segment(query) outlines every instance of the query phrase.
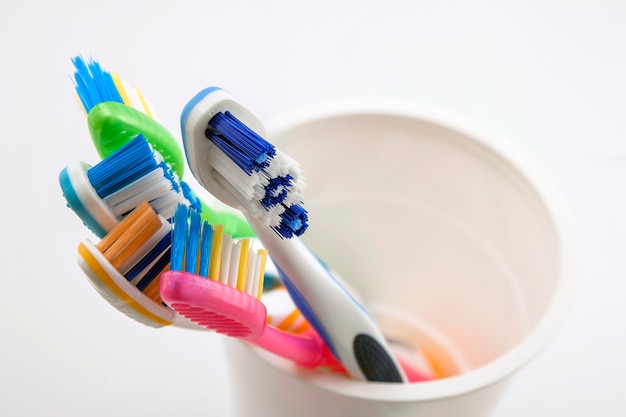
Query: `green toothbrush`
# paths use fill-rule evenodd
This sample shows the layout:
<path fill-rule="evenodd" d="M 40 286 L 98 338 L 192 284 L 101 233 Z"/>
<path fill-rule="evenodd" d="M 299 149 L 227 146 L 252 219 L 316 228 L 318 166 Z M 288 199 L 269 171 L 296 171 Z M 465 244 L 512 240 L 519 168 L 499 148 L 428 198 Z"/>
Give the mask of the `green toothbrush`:
<path fill-rule="evenodd" d="M 91 58 L 87 63 L 82 57 L 78 56 L 72 59 L 76 69 L 74 76 L 76 91 L 87 116 L 88 128 L 94 145 L 100 157 L 105 158 L 141 133 L 155 151 L 159 153 L 177 176 L 182 179 L 184 174 L 185 160 L 182 152 L 174 136 L 151 115 L 155 113 L 137 88 L 127 89 L 117 74 L 104 71 L 98 63 Z M 204 202 L 194 193 L 201 205 L 201 217 L 210 224 L 223 224 L 225 232 L 236 238 L 256 236 L 254 230 L 244 218 L 235 212 L 216 210 Z"/>

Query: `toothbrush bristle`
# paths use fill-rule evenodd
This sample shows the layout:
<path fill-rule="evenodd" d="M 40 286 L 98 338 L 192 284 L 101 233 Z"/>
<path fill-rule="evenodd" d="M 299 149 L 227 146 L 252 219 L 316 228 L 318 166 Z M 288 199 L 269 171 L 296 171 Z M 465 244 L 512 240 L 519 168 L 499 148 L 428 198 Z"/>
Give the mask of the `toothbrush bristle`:
<path fill-rule="evenodd" d="M 181 180 L 179 184 L 184 197 L 189 203 L 190 207 L 191 207 L 201 212 L 201 202 L 199 198 L 195 195 L 191 188 L 186 182 Z M 172 170 L 172 173 L 175 177 L 175 174 Z"/>
<path fill-rule="evenodd" d="M 148 143 L 142 135 L 139 135 L 124 146 L 114 152 L 88 171 L 88 176 L 91 183 L 100 197 L 104 198 L 142 177 L 157 167 L 157 162 L 151 149 Z"/>
<path fill-rule="evenodd" d="M 253 216 L 274 229 L 281 237 L 288 238 L 301 235 L 306 230 L 308 218 L 306 211 L 301 205 L 304 183 L 300 167 L 295 161 L 277 149 L 229 112 L 215 114 L 208 123 L 205 136 L 214 143 L 218 149 L 211 153 L 211 164 L 238 196 L 238 200 L 245 205 L 244 209 Z M 298 217 L 299 223 L 288 220 L 292 217 Z M 298 206 L 297 214 L 293 213 L 292 206 Z"/>
<path fill-rule="evenodd" d="M 171 270 L 183 270 L 183 264 L 187 231 L 187 225 L 186 227 L 188 212 L 187 207 L 180 205 L 176 208 L 173 220 L 170 266 Z"/>
<path fill-rule="evenodd" d="M 209 122 L 209 126 L 206 131 L 206 135 L 210 139 L 232 160 L 243 170 L 249 174 L 259 171 L 269 166 L 271 160 L 274 156 L 276 152 L 275 147 L 239 120 L 229 112 L 217 113 Z"/>
<path fill-rule="evenodd" d="M 166 233 L 156 245 L 126 274 L 126 278 L 131 282 L 136 282 L 136 286 L 140 291 L 144 291 L 165 268 L 169 263 L 171 247 L 171 233 Z"/>
<path fill-rule="evenodd" d="M 160 293 L 167 304 L 180 315 L 195 323 L 213 331 L 233 337 L 256 339 L 263 333 L 266 320 L 266 308 L 260 300 L 267 257 L 267 251 L 261 249 L 255 253 L 250 247 L 248 239 L 233 240 L 229 234 L 224 233 L 224 228 L 220 225 L 211 226 L 207 221 L 201 221 L 194 209 L 179 204 L 173 217 L 172 244 L 170 269 L 161 276 Z M 241 250 L 246 245 L 249 250 Z M 245 271 L 240 265 L 246 265 Z"/>
<path fill-rule="evenodd" d="M 275 177 L 270 179 L 267 186 L 265 188 L 265 194 L 260 203 L 265 207 L 272 207 L 285 201 L 288 194 L 288 188 L 293 185 L 293 178 L 289 173 L 288 175 Z"/>
<path fill-rule="evenodd" d="M 152 149 L 145 138 L 140 134 L 87 171 L 89 181 L 98 195 L 102 198 L 116 216 L 122 217 L 135 208 L 140 201 L 148 201 L 155 210 L 165 218 L 171 218 L 178 203 L 183 202 L 198 209 L 200 204 L 187 185 L 180 181 L 167 163 L 162 160 L 161 156 Z"/>
<path fill-rule="evenodd" d="M 123 102 L 110 73 L 102 68 L 99 63 L 90 58 L 87 62 L 82 56 L 75 56 L 72 60 L 75 67 L 74 80 L 75 88 L 78 95 L 84 108 L 87 113 L 96 105 L 102 102 L 109 101 Z"/>
<path fill-rule="evenodd" d="M 177 207 L 173 219 L 172 245 L 170 269 L 174 271 L 182 271 L 201 276 L 234 288 L 255 298 L 259 298 L 261 293 L 262 279 L 267 252 L 263 250 L 253 251 L 249 239 L 239 239 L 235 242 L 230 235 L 223 233 L 223 227 L 219 225 L 212 225 L 202 220 L 198 212 L 194 209 L 181 204 Z"/>
<path fill-rule="evenodd" d="M 306 210 L 299 205 L 295 204 L 290 206 L 280 215 L 281 221 L 279 225 L 273 228 L 279 235 L 288 238 L 302 235 L 308 227 L 308 215 Z"/>
<path fill-rule="evenodd" d="M 158 286 L 158 279 L 161 273 L 166 270 L 169 263 L 171 242 L 170 235 L 171 226 L 163 217 L 159 216 L 147 202 L 143 202 L 107 234 L 96 246 L 111 265 L 132 284 L 158 303 L 162 302 L 157 292 L 147 290 L 151 287 Z"/>

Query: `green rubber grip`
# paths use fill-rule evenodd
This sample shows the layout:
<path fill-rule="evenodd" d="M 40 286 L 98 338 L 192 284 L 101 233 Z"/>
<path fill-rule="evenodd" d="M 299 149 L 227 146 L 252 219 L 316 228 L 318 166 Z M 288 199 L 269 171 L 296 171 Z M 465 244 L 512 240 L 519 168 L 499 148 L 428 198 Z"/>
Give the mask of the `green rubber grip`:
<path fill-rule="evenodd" d="M 88 128 L 97 151 L 101 157 L 105 158 L 141 133 L 155 150 L 162 156 L 179 178 L 183 178 L 184 168 L 184 157 L 175 139 L 167 129 L 150 117 L 136 109 L 117 102 L 109 101 L 100 103 L 93 107 L 87 115 Z"/>

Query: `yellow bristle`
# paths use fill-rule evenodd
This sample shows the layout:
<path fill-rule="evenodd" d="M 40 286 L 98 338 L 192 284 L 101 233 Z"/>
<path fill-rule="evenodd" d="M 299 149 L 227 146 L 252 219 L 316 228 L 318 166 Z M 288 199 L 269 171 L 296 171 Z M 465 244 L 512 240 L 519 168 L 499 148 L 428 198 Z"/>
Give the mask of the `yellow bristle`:
<path fill-rule="evenodd" d="M 124 84 L 120 78 L 117 73 L 111 73 L 112 78 L 115 85 L 119 94 L 122 99 L 123 103 L 124 104 L 128 106 L 132 106 L 131 102 L 127 93 L 125 89 Z"/>
<path fill-rule="evenodd" d="M 265 272 L 266 265 L 268 252 L 264 249 L 259 249 L 257 252 L 260 257 L 261 255 L 261 261 L 259 277 L 259 282 L 257 296 L 256 298 L 260 300 L 261 298 L 263 289 Z"/>
<path fill-rule="evenodd" d="M 215 280 L 219 280 L 222 246 L 222 242 L 224 231 L 224 227 L 221 225 L 213 225 L 213 235 L 211 249 L 211 253 L 209 265 L 209 278 Z"/>
<path fill-rule="evenodd" d="M 242 292 L 245 292 L 246 288 L 246 282 L 248 267 L 248 257 L 250 246 L 250 239 L 240 239 L 241 246 L 241 250 L 240 254 L 238 271 L 237 282 L 237 289 Z"/>
<path fill-rule="evenodd" d="M 134 88 L 140 101 L 145 111 L 145 114 L 152 118 L 154 118 L 154 116 L 151 111 L 146 99 L 138 88 Z"/>

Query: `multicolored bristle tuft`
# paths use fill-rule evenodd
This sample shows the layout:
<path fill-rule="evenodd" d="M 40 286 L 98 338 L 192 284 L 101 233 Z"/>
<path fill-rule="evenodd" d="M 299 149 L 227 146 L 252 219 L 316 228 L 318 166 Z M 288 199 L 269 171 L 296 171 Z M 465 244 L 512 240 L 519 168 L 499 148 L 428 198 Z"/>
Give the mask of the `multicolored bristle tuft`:
<path fill-rule="evenodd" d="M 174 312 L 164 305 L 159 292 L 159 280 L 161 273 L 169 269 L 171 245 L 171 224 L 161 216 L 146 202 L 142 202 L 94 246 L 89 240 L 81 242 L 78 248 L 80 265 L 94 286 L 109 303 L 131 317 L 145 324 L 155 327 L 172 324 L 174 319 Z"/>
<path fill-rule="evenodd" d="M 146 99 L 138 88 L 128 88 L 124 82 L 116 73 L 106 71 L 100 64 L 92 58 L 86 60 L 81 56 L 77 56 L 72 59 L 75 69 L 73 76 L 74 86 L 80 100 L 85 113 L 89 113 L 90 110 L 97 105 L 104 102 L 118 102 L 134 108 L 153 118 L 157 118 L 153 107 Z"/>
<path fill-rule="evenodd" d="M 142 135 L 139 135 L 93 167 L 83 163 L 71 165 L 62 170 L 59 176 L 59 181 L 68 205 L 98 237 L 102 237 L 141 202 L 146 201 L 162 216 L 168 220 L 172 217 L 179 202 L 200 210 L 201 204 L 185 183 L 181 181 L 158 153 L 154 151 Z"/>
<path fill-rule="evenodd" d="M 145 201 L 139 205 L 117 226 L 100 241 L 96 246 L 115 269 L 125 276 L 127 280 L 156 302 L 161 302 L 158 290 L 158 277 L 168 264 L 171 244 L 171 227 L 167 221 L 156 213 Z"/>
<path fill-rule="evenodd" d="M 102 102 L 113 101 L 123 103 L 123 100 L 116 87 L 111 73 L 103 69 L 99 63 L 91 58 L 87 61 L 82 56 L 78 56 L 72 59 L 75 68 L 74 79 L 75 88 L 85 111 L 87 113 L 96 105 Z"/>
<path fill-rule="evenodd" d="M 180 180 L 159 154 L 153 150 L 142 134 L 138 136 L 86 172 L 90 182 L 99 196 L 103 199 L 116 215 L 123 216 L 135 207 L 140 202 L 146 200 L 159 214 L 168 219 L 172 217 L 179 202 L 184 202 L 199 209 L 199 203 L 186 184 Z"/>
<path fill-rule="evenodd" d="M 214 152 L 211 162 L 220 175 L 236 190 L 251 215 L 260 219 L 274 229 L 281 237 L 288 238 L 301 235 L 306 231 L 308 224 L 307 212 L 301 205 L 305 183 L 300 167 L 297 163 L 243 123 L 232 114 L 227 111 L 215 114 L 209 122 L 205 133 L 207 138 L 212 141 L 221 152 Z"/>
<path fill-rule="evenodd" d="M 201 276 L 234 288 L 259 300 L 262 295 L 265 266 L 267 259 L 267 251 L 263 249 L 254 249 L 250 238 L 234 239 L 224 232 L 223 225 L 212 225 L 202 220 L 197 210 L 184 205 L 178 205 L 173 220 L 171 263 L 171 271 L 182 271 Z"/>

